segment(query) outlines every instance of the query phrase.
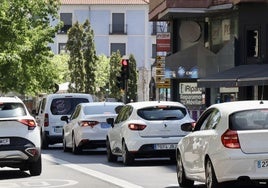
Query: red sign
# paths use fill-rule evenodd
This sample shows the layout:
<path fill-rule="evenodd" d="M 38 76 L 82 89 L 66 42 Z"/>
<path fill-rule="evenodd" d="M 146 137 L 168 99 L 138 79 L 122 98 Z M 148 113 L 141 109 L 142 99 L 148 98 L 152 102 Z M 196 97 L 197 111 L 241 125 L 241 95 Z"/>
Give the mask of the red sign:
<path fill-rule="evenodd" d="M 157 33 L 156 40 L 157 49 L 155 50 L 158 52 L 170 52 L 170 33 Z"/>

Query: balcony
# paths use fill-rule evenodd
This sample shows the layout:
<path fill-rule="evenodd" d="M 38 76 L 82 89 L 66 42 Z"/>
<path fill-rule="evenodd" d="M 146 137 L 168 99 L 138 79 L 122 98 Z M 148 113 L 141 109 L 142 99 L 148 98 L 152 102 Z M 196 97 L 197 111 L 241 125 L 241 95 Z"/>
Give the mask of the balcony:
<path fill-rule="evenodd" d="M 126 35 L 127 33 L 127 24 L 109 24 L 109 34 L 112 35 Z"/>

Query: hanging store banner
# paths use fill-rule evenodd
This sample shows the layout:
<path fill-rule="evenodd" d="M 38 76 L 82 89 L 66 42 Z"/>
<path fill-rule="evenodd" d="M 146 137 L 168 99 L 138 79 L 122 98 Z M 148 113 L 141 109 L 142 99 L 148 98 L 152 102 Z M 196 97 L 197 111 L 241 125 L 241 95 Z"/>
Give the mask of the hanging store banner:
<path fill-rule="evenodd" d="M 170 45 L 170 41 L 171 37 L 170 33 L 157 33 L 156 38 L 156 43 L 157 47 L 156 51 L 159 52 L 170 52 L 171 48 Z"/>

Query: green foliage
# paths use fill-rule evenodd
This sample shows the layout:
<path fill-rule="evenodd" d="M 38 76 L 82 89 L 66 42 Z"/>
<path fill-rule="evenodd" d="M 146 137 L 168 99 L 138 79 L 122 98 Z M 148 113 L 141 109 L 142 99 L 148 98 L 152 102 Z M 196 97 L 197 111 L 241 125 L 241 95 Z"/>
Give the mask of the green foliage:
<path fill-rule="evenodd" d="M 108 91 L 105 90 L 108 89 L 109 89 L 110 71 L 110 66 L 109 61 L 110 63 L 109 57 L 108 59 L 105 55 L 101 55 L 97 57 L 99 58 L 98 59 L 96 63 L 95 78 L 96 91 L 97 91 L 96 95 L 101 99 L 107 97 Z"/>
<path fill-rule="evenodd" d="M 110 58 L 110 77 L 109 81 L 110 90 L 109 97 L 114 98 L 115 98 L 122 101 L 122 97 L 123 93 L 121 91 L 118 87 L 116 83 L 117 77 L 121 76 L 120 75 L 121 67 L 121 56 L 119 51 L 115 52 L 117 53 L 113 52 Z"/>
<path fill-rule="evenodd" d="M 136 61 L 133 55 L 131 54 L 129 57 L 129 72 L 128 87 L 126 95 L 127 97 L 127 102 L 130 102 L 131 100 L 136 101 L 137 99 L 137 80 L 138 74 L 136 68 Z"/>
<path fill-rule="evenodd" d="M 84 30 L 84 35 L 83 37 L 85 41 L 83 43 L 83 49 L 82 47 L 85 63 L 84 62 L 85 75 L 85 92 L 95 94 L 96 89 L 95 82 L 95 74 L 97 57 L 96 54 L 94 39 L 94 33 L 92 29 L 88 20 L 87 19 L 83 26 Z"/>
<path fill-rule="evenodd" d="M 1 0 L 0 13 L 0 74 L 0 88 L 1 92 L 5 93 L 13 91 L 23 94 L 34 94 L 43 91 L 49 91 L 54 82 L 57 77 L 57 73 L 50 69 L 51 67 L 51 61 L 53 54 L 47 45 L 52 41 L 55 34 L 59 28 L 59 24 L 53 28 L 50 24 L 50 19 L 56 19 L 59 6 L 59 0 Z"/>
<path fill-rule="evenodd" d="M 82 25 L 77 22 L 68 30 L 68 40 L 66 45 L 66 49 L 70 52 L 70 58 L 68 62 L 70 73 L 70 79 L 71 77 L 70 83 L 75 85 L 75 87 L 69 87 L 69 92 L 75 92 L 88 93 L 95 94 L 95 64 L 97 59 L 94 42 L 94 34 L 91 28 L 88 20 Z"/>

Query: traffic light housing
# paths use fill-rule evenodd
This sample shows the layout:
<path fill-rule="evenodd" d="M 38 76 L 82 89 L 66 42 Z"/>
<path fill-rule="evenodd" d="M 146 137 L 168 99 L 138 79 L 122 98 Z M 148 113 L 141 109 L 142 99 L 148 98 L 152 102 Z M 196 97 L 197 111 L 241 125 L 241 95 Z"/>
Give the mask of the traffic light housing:
<path fill-rule="evenodd" d="M 119 89 L 123 89 L 124 91 L 125 87 L 125 83 L 124 80 L 121 76 L 117 76 L 116 81 L 116 85 Z"/>
<path fill-rule="evenodd" d="M 128 79 L 129 77 L 129 60 L 127 59 L 122 59 L 121 62 L 121 76 L 123 79 L 124 80 Z"/>

